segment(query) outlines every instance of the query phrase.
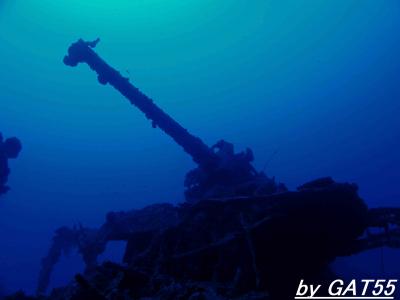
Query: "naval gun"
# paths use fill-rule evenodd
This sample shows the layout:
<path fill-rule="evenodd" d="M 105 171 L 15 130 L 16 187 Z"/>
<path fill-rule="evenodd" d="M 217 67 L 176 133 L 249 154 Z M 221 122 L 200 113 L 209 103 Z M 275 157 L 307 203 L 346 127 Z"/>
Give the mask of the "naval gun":
<path fill-rule="evenodd" d="M 116 71 L 105 63 L 92 49 L 97 42 L 88 43 L 81 40 L 71 46 L 64 62 L 71 67 L 84 62 L 97 72 L 99 81 L 104 84 L 109 83 L 121 92 L 133 104 L 143 111 L 156 127 L 160 127 L 190 154 L 199 167 L 189 172 L 186 178 L 186 200 L 197 202 L 189 205 L 156 204 L 125 212 L 108 212 L 104 225 L 98 228 L 89 228 L 81 226 L 63 227 L 57 230 L 47 255 L 42 261 L 37 292 L 41 296 L 48 286 L 52 271 L 63 254 L 75 248 L 81 255 L 86 267 L 84 275 L 76 277 L 76 282 L 63 292 L 74 297 L 70 299 L 125 299 L 128 294 L 131 298 L 162 299 L 186 299 L 200 298 L 197 291 L 211 288 L 212 295 L 222 294 L 211 299 L 254 299 L 254 291 L 268 292 L 272 299 L 292 299 L 300 280 L 328 280 L 327 267 L 338 256 L 348 256 L 379 247 L 400 248 L 400 209 L 396 207 L 369 208 L 359 196 L 357 185 L 347 183 L 338 183 L 329 177 L 320 178 L 299 186 L 295 191 L 273 192 L 283 188 L 261 172 L 256 172 L 251 164 L 252 154 L 250 150 L 235 154 L 232 144 L 222 141 L 210 148 L 184 129 Z M 123 241 L 127 243 L 123 258 L 124 266 L 109 264 L 98 265 L 98 259 L 110 241 Z M 208 196 L 223 196 L 225 201 L 216 201 Z M 56 292 L 54 297 L 37 299 L 60 299 Z M 181 290 L 183 297 L 177 297 L 176 290 Z M 236 298 L 249 292 L 251 297 Z M 248 187 L 239 191 L 237 187 Z"/>
<path fill-rule="evenodd" d="M 99 83 L 104 85 L 109 84 L 117 90 L 135 106 L 151 121 L 154 128 L 158 127 L 168 135 L 190 155 L 198 167 L 188 172 L 185 179 L 185 197 L 187 201 L 192 202 L 208 198 L 224 198 L 236 196 L 252 196 L 269 195 L 281 190 L 287 190 L 283 184 L 276 184 L 274 178 L 267 177 L 264 172 L 257 172 L 251 163 L 254 159 L 252 151 L 248 148 L 244 152 L 235 153 L 233 144 L 221 140 L 211 147 L 207 146 L 201 139 L 191 133 L 155 104 L 152 99 L 147 96 L 131 83 L 129 78 L 123 77 L 120 72 L 108 65 L 93 49 L 100 39 L 89 43 L 81 39 L 69 46 L 68 53 L 64 58 L 64 64 L 74 67 L 81 63 L 86 63 L 91 69 L 97 73 Z"/>

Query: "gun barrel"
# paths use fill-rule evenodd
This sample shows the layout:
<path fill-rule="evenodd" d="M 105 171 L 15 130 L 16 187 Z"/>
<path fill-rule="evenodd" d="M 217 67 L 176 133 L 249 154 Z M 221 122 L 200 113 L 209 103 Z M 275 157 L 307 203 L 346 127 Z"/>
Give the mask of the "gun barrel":
<path fill-rule="evenodd" d="M 72 44 L 68 50 L 68 54 L 64 59 L 65 64 L 72 67 L 76 66 L 80 63 L 85 63 L 98 74 L 98 79 L 100 83 L 104 85 L 108 83 L 116 89 L 130 101 L 134 105 L 144 113 L 146 117 L 152 121 L 153 126 L 157 126 L 174 139 L 193 159 L 197 163 L 201 165 L 206 165 L 212 163 L 215 159 L 215 155 L 207 145 L 203 143 L 201 139 L 191 134 L 183 127 L 156 105 L 154 104 L 152 100 L 144 94 L 137 88 L 129 82 L 129 79 L 124 77 L 116 70 L 110 66 L 92 49 L 98 42 L 86 42 L 81 39 Z"/>

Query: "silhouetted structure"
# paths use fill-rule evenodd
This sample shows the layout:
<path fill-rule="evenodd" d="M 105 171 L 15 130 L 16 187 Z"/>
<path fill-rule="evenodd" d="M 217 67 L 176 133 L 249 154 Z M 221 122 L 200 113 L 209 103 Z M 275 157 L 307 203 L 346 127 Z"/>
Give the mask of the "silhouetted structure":
<path fill-rule="evenodd" d="M 190 205 L 176 206 L 168 204 L 158 204 L 127 212 L 113 212 L 108 214 L 106 221 L 99 229 L 76 227 L 69 229 L 64 227 L 57 231 L 48 255 L 42 262 L 42 268 L 39 279 L 38 294 L 42 294 L 46 289 L 52 269 L 63 251 L 74 248 L 79 250 L 87 267 L 84 276 L 86 285 L 77 287 L 71 284 L 64 293 L 77 293 L 83 300 L 88 288 L 106 299 L 119 299 L 116 295 L 128 294 L 134 299 L 147 296 L 151 299 L 176 299 L 177 295 L 183 295 L 199 290 L 203 293 L 216 293 L 216 286 L 219 290 L 218 296 L 203 299 L 231 299 L 235 296 L 245 295 L 255 291 L 267 291 L 279 299 L 292 299 L 293 289 L 300 279 L 316 280 L 332 261 L 338 256 L 346 256 L 382 246 L 400 248 L 400 209 L 392 208 L 369 209 L 358 195 L 356 185 L 335 183 L 331 178 L 324 178 L 301 185 L 298 190 L 267 196 L 226 199 L 229 201 L 205 200 Z M 109 241 L 127 241 L 124 259 L 125 267 L 112 264 L 97 265 L 97 257 L 103 253 Z M 114 298 L 107 293 L 113 289 L 115 293 Z M 370 228 L 374 228 L 375 233 L 368 233 Z M 53 295 L 48 299 L 59 299 Z M 383 229 L 380 233 L 377 228 Z"/>
<path fill-rule="evenodd" d="M 22 148 L 21 143 L 18 138 L 14 137 L 8 138 L 5 141 L 0 131 L 0 195 L 6 193 L 10 188 L 6 185 L 10 171 L 8 164 L 8 160 L 17 158 Z"/>
<path fill-rule="evenodd" d="M 123 77 L 119 72 L 111 67 L 93 51 L 99 40 L 92 42 L 87 42 L 80 40 L 68 48 L 68 54 L 64 59 L 65 65 L 76 66 L 80 63 L 87 63 L 91 69 L 97 73 L 99 83 L 104 84 L 109 83 L 130 101 L 134 105 L 144 113 L 146 117 L 152 121 L 152 126 L 160 128 L 166 133 L 189 154 L 199 166 L 187 174 L 185 181 L 185 196 L 188 201 L 195 202 L 201 199 L 256 195 L 268 195 L 280 190 L 287 190 L 282 184 L 278 185 L 273 178 L 269 178 L 262 172 L 257 172 L 251 164 L 253 157 L 252 151 L 248 148 L 245 152 L 235 153 L 233 144 L 221 140 L 210 148 L 197 137 L 191 134 L 184 128 L 155 104 L 151 99 L 130 83 L 128 78 Z"/>
<path fill-rule="evenodd" d="M 63 62 L 73 66 L 85 61 L 98 75 L 99 81 L 103 84 L 110 83 L 124 95 L 158 126 L 168 134 L 192 156 L 198 167 L 187 174 L 185 184 L 188 202 L 178 206 L 167 204 L 152 205 L 139 210 L 109 213 L 105 222 L 98 230 L 79 226 L 71 229 L 63 227 L 57 231 L 47 257 L 43 259 L 37 294 L 45 293 L 51 273 L 62 252 L 75 247 L 80 252 L 86 265 L 84 274 L 75 276 L 75 282 L 64 288 L 53 291 L 49 297 L 39 298 L 52 300 L 65 299 L 75 300 L 98 299 L 203 299 L 207 300 L 248 299 L 273 299 L 280 300 L 293 299 L 294 290 L 300 279 L 323 280 L 330 262 L 339 256 L 345 256 L 382 246 L 400 248 L 400 208 L 383 208 L 369 209 L 359 196 L 357 186 L 349 183 L 337 183 L 329 177 L 322 178 L 303 184 L 295 191 L 288 191 L 252 167 L 253 153 L 249 150 L 236 154 L 232 144 L 222 140 L 209 149 L 200 139 L 191 135 L 116 71 L 106 64 L 92 49 L 99 41 L 88 43 L 81 40 L 71 46 Z M 112 263 L 97 266 L 97 258 L 105 249 L 108 241 L 127 241 L 124 257 L 124 266 Z M 368 228 L 378 228 L 383 230 L 370 233 Z"/>

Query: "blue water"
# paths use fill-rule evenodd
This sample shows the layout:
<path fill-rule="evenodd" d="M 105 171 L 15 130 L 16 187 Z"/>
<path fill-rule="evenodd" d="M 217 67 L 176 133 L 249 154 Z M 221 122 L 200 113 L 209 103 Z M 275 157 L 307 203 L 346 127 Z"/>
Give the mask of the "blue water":
<path fill-rule="evenodd" d="M 10 192 L 0 200 L 0 283 L 8 293 L 20 288 L 34 292 L 41 258 L 47 252 L 54 228 L 80 222 L 88 226 L 100 226 L 107 211 L 129 209 L 160 201 L 177 203 L 183 200 L 183 176 L 194 164 L 185 153 L 158 129 L 153 129 L 144 116 L 109 86 L 100 86 L 94 74 L 85 66 L 73 69 L 62 65 L 62 59 L 70 43 L 81 37 L 87 39 L 102 38 L 96 51 L 177 120 L 209 145 L 221 138 L 234 142 L 238 150 L 250 146 L 256 155 L 255 165 L 261 170 L 267 162 L 266 171 L 292 188 L 314 178 L 329 175 L 339 181 L 357 182 L 362 196 L 370 206 L 400 205 L 399 173 L 400 167 L 400 2 L 396 0 L 330 0 L 320 1 L 298 0 L 240 0 L 224 1 L 202 0 L 123 0 L 105 1 L 0 0 L 0 130 L 7 136 L 16 135 L 22 140 L 24 148 L 18 160 L 11 161 Z M 383 272 L 379 254 L 369 253 L 339 262 L 341 270 L 368 272 L 375 278 Z M 58 265 L 51 286 L 65 284 L 82 265 L 77 254 Z M 385 249 L 386 271 L 391 274 L 400 268 L 394 264 L 400 255 Z M 118 257 L 121 249 L 114 247 L 108 255 Z"/>

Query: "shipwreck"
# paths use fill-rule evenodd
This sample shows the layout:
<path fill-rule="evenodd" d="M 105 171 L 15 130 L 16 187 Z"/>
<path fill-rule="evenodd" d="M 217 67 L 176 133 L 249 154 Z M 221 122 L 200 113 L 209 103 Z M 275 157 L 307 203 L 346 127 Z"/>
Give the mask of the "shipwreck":
<path fill-rule="evenodd" d="M 377 247 L 400 247 L 400 208 L 369 208 L 358 195 L 356 184 L 338 183 L 329 177 L 320 178 L 302 185 L 296 190 L 290 191 L 281 183 L 254 168 L 252 164 L 253 154 L 250 149 L 237 153 L 231 143 L 222 140 L 210 147 L 179 124 L 116 70 L 106 63 L 94 50 L 98 40 L 90 43 L 80 40 L 70 46 L 64 60 L 65 64 L 73 67 L 85 62 L 95 73 L 100 84 L 113 86 L 149 119 L 153 127 L 159 128 L 168 135 L 191 156 L 197 167 L 187 173 L 185 181 L 185 202 L 176 206 L 166 203 L 153 205 L 137 210 L 109 213 L 104 224 L 99 228 L 87 228 L 82 226 L 64 227 L 57 230 L 48 253 L 43 260 L 37 289 L 38 299 L 263 299 L 293 299 L 295 287 L 302 278 L 319 282 L 333 277 L 328 265 L 338 256 L 347 256 Z M 62 254 L 73 248 L 79 250 L 87 269 L 66 287 L 53 290 L 48 296 L 44 296 L 54 267 Z M 110 262 L 99 265 L 97 259 L 110 241 L 127 241 L 123 262 L 119 264 Z M 380 229 L 370 233 L 370 228 Z"/>

